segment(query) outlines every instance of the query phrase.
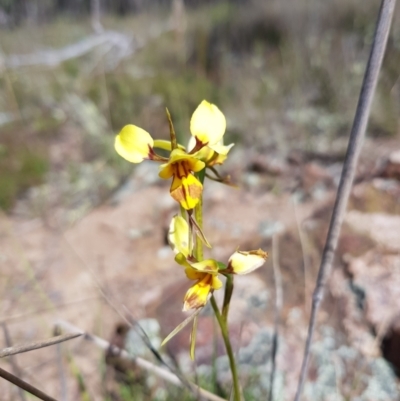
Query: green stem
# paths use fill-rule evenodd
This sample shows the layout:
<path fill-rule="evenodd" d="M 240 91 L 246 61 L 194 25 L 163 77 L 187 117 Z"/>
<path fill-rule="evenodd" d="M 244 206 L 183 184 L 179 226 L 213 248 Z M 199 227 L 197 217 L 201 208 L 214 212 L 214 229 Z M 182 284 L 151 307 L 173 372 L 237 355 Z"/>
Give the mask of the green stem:
<path fill-rule="evenodd" d="M 234 286 L 233 281 L 233 276 L 231 275 L 227 275 L 226 278 L 226 283 L 224 297 L 222 311 L 222 316 L 225 322 L 227 323 L 227 319 L 229 310 L 230 302 L 232 295 Z"/>
<path fill-rule="evenodd" d="M 234 401 L 241 401 L 239 380 L 238 379 L 238 374 L 234 355 L 231 344 L 228 330 L 227 323 L 224 318 L 219 311 L 218 306 L 215 299 L 213 295 L 211 297 L 211 304 L 215 314 L 218 323 L 220 327 L 223 339 L 229 360 L 230 367 L 232 375 L 233 384 L 234 392 Z"/>
<path fill-rule="evenodd" d="M 220 312 L 217 304 L 213 295 L 211 297 L 211 304 L 221 331 L 229 361 L 232 377 L 234 392 L 234 401 L 241 401 L 241 395 L 237 369 L 235 361 L 235 358 L 230 340 L 227 322 L 227 317 L 229 309 L 229 305 L 233 289 L 233 279 L 230 274 L 227 278 L 222 315 Z M 195 209 L 195 219 L 200 229 L 203 229 L 203 199 L 201 197 Z M 199 262 L 203 260 L 203 242 L 196 237 L 194 252 L 196 258 Z M 203 184 L 205 175 L 205 168 L 202 171 L 196 174 L 197 177 Z"/>
<path fill-rule="evenodd" d="M 195 218 L 197 223 L 200 228 L 201 230 L 203 226 L 203 218 L 202 214 L 203 200 L 202 196 L 201 196 L 198 203 L 195 208 Z M 196 260 L 199 262 L 203 260 L 203 242 L 196 237 L 195 246 L 195 252 L 194 252 Z"/>

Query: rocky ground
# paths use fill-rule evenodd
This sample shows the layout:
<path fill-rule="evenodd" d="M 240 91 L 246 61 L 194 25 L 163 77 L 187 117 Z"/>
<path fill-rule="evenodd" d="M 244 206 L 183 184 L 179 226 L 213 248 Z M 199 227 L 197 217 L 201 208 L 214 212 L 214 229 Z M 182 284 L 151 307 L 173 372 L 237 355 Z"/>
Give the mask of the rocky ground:
<path fill-rule="evenodd" d="M 164 109 L 169 107 L 178 136 L 187 133 L 190 115 L 203 98 L 216 103 L 227 116 L 227 143 L 237 142 L 222 172 L 230 174 L 238 189 L 208 181 L 205 191 L 205 232 L 213 247 L 207 254 L 223 261 L 236 249 L 265 249 L 271 255 L 264 267 L 253 274 L 236 278 L 229 323 L 247 401 L 266 399 L 271 388 L 270 376 L 277 290 L 282 290 L 277 360 L 273 392 L 275 400 L 293 400 L 301 362 L 313 291 L 339 179 L 354 111 L 369 51 L 378 5 L 373 1 L 335 1 L 317 5 L 312 2 L 252 2 L 254 7 L 236 8 L 224 1 L 182 13 L 149 12 L 122 19 L 104 15 L 104 37 L 126 39 L 90 49 L 85 54 L 51 66 L 43 65 L 42 54 L 59 55 L 64 47 L 98 39 L 87 21 L 56 20 L 45 24 L 1 31 L 1 44 L 6 68 L 0 70 L 0 130 L 0 211 L 0 263 L 0 316 L 6 346 L 50 338 L 58 321 L 126 346 L 130 352 L 157 363 L 137 333 L 121 323 L 126 314 L 138 320 L 155 346 L 187 316 L 181 311 L 183 297 L 189 284 L 166 242 L 166 230 L 177 207 L 168 194 L 169 184 L 159 180 L 157 166 L 147 163 L 134 167 L 116 156 L 111 142 L 123 125 L 132 122 L 165 139 L 168 135 Z M 397 11 L 381 73 L 367 133 L 332 272 L 318 321 L 309 374 L 304 391 L 304 400 L 394 401 L 400 399 L 400 250 L 399 61 L 400 15 Z M 0 365 L 61 400 L 183 400 L 182 392 L 131 364 L 118 365 L 93 343 L 84 338 L 0 360 Z M 188 357 L 189 331 L 183 330 L 161 350 L 165 358 L 209 389 L 228 399 L 230 378 L 225 353 L 209 309 L 200 315 L 195 366 Z M 10 384 L 0 380 L 2 399 L 26 399 Z M 18 66 L 15 60 L 29 60 L 36 55 L 36 65 Z M 273 269 L 281 271 L 282 284 L 277 288 Z M 133 372 L 120 378 L 120 369 Z"/>
<path fill-rule="evenodd" d="M 139 166 L 119 190 L 104 204 L 95 208 L 71 225 L 56 217 L 64 214 L 49 207 L 41 217 L 31 218 L 18 212 L 24 208 L 24 201 L 16 207 L 14 214 L 1 216 L 1 319 L 6 325 L 13 343 L 29 342 L 50 336 L 57 320 L 61 319 L 102 338 L 110 338 L 126 309 L 137 319 L 154 318 L 156 343 L 185 318 L 181 310 L 183 296 L 189 285 L 166 243 L 165 234 L 171 217 L 176 211 L 176 205 L 169 197 L 168 186 L 157 179 L 157 167 L 150 163 Z M 208 181 L 205 192 L 205 232 L 213 246 L 209 255 L 223 261 L 239 246 L 243 249 L 264 248 L 271 256 L 266 265 L 255 274 L 237 278 L 230 318 L 231 330 L 237 350 L 243 384 L 249 388 L 249 394 L 257 399 L 268 393 L 276 291 L 272 261 L 279 264 L 282 276 L 283 303 L 274 391 L 277 399 L 287 400 L 293 397 L 301 361 L 312 292 L 335 193 L 340 165 L 323 161 L 323 155 L 294 154 L 273 162 L 238 147 L 225 167 L 239 185 L 237 189 Z M 354 187 L 323 309 L 319 315 L 317 335 L 313 347 L 310 373 L 305 389 L 305 399 L 322 400 L 396 400 L 400 394 L 395 372 L 399 367 L 399 308 L 400 268 L 398 232 L 400 225 L 400 194 L 398 154 L 386 144 L 386 152 L 381 151 L 371 168 L 372 155 L 363 158 L 357 182 Z M 82 376 L 90 399 L 104 399 L 101 383 L 102 352 L 81 338 L 63 345 L 60 354 L 54 349 L 34 351 L 14 358 L 23 376 L 51 394 L 61 394 L 61 376 L 66 376 L 68 399 L 77 399 L 82 392 L 77 383 L 77 372 Z M 197 354 L 197 373 L 204 378 L 212 374 L 214 326 L 210 312 L 205 311 L 200 318 Z M 188 331 L 182 331 L 164 350 L 187 371 L 195 368 L 188 358 Z M 229 372 L 222 344 L 217 343 L 217 381 L 223 389 L 229 382 Z M 13 399 L 14 389 L 2 381 L 2 392 Z M 279 246 L 271 248 L 274 235 Z M 0 364 L 9 369 L 9 360 Z M 371 149 L 371 142 L 366 142 L 365 149 Z"/>

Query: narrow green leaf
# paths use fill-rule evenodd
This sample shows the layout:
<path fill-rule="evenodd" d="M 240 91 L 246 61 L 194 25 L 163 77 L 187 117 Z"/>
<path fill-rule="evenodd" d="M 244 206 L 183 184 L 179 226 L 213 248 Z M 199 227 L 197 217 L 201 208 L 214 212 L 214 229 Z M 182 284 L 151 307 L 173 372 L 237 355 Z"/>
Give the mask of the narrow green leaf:
<path fill-rule="evenodd" d="M 198 315 L 196 315 L 194 319 L 191 333 L 190 338 L 190 357 L 193 361 L 195 358 L 195 350 L 196 338 L 198 322 Z"/>
<path fill-rule="evenodd" d="M 162 347 L 164 345 L 172 338 L 185 327 L 194 319 L 195 319 L 198 314 L 200 313 L 203 308 L 198 308 L 193 314 L 188 317 L 181 323 L 165 338 L 161 344 Z"/>

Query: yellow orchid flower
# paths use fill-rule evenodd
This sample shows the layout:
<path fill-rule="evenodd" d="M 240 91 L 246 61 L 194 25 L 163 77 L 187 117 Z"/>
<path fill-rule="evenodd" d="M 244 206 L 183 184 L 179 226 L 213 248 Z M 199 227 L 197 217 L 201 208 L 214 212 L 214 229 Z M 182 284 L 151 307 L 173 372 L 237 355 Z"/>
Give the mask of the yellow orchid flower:
<path fill-rule="evenodd" d="M 248 251 L 236 251 L 231 256 L 226 267 L 223 264 L 211 259 L 199 262 L 192 262 L 193 258 L 187 256 L 181 252 L 176 255 L 175 259 L 177 263 L 185 267 L 186 276 L 191 280 L 196 280 L 196 282 L 187 292 L 184 299 L 184 305 L 183 310 L 195 309 L 203 306 L 207 303 L 209 296 L 215 290 L 222 288 L 222 283 L 218 276 L 219 273 L 226 275 L 233 274 L 242 275 L 247 274 L 262 266 L 268 257 L 268 253 L 259 249 Z"/>
<path fill-rule="evenodd" d="M 197 204 L 201 196 L 203 187 L 201 183 L 191 172 L 199 172 L 205 168 L 205 163 L 193 156 L 178 148 L 173 150 L 172 151 L 168 162 L 160 166 L 159 176 L 164 179 L 174 178 L 170 190 L 171 196 L 187 210 L 193 209 Z"/>
<path fill-rule="evenodd" d="M 218 277 L 218 263 L 214 260 L 210 259 L 204 261 L 190 264 L 186 264 L 185 272 L 187 277 L 191 280 L 197 280 L 195 284 L 188 290 L 184 298 L 184 302 L 183 311 L 200 308 L 206 304 L 212 292 L 221 288 L 223 284 Z"/>
<path fill-rule="evenodd" d="M 197 204 L 201 196 L 203 187 L 199 180 L 191 172 L 198 172 L 205 168 L 205 163 L 193 155 L 188 154 L 181 145 L 171 151 L 169 159 L 163 157 L 158 155 L 154 152 L 154 146 L 171 150 L 171 142 L 158 140 L 154 141 L 150 134 L 141 128 L 133 125 L 126 125 L 116 137 L 115 142 L 115 149 L 120 156 L 133 163 L 140 163 L 146 159 L 165 162 L 160 168 L 159 176 L 164 179 L 174 178 L 173 179 L 170 191 L 172 197 L 181 204 L 181 206 L 187 210 L 193 209 Z"/>
<path fill-rule="evenodd" d="M 148 132 L 141 128 L 134 125 L 126 125 L 115 138 L 115 149 L 120 156 L 133 163 L 140 163 L 146 159 L 164 162 L 160 169 L 159 176 L 164 179 L 173 178 L 170 190 L 171 195 L 185 210 L 191 210 L 197 205 L 201 197 L 203 188 L 202 183 L 192 174 L 203 170 L 206 166 L 210 167 L 216 164 L 222 164 L 233 144 L 224 147 L 222 139 L 226 128 L 226 121 L 224 115 L 215 105 L 203 100 L 192 115 L 190 129 L 195 142 L 193 149 L 189 152 L 181 145 L 177 144 L 175 133 L 170 115 L 167 109 L 167 115 L 170 126 L 171 141 L 159 140 L 154 140 Z M 154 148 L 160 148 L 171 152 L 168 159 L 155 153 Z"/>
<path fill-rule="evenodd" d="M 175 258 L 175 261 L 179 264 L 185 267 L 185 273 L 188 279 L 193 280 L 197 280 L 195 284 L 189 288 L 184 298 L 184 302 L 183 311 L 187 311 L 191 309 L 196 309 L 205 305 L 213 291 L 221 288 L 223 284 L 218 277 L 219 269 L 218 262 L 212 259 L 205 260 L 200 262 L 192 262 L 193 258 L 186 258 L 182 253 L 178 253 Z"/>
<path fill-rule="evenodd" d="M 194 112 L 191 118 L 190 125 L 190 130 L 192 135 L 196 140 L 196 144 L 195 149 L 196 151 L 206 145 L 212 149 L 219 143 L 225 133 L 226 127 L 226 118 L 216 105 L 210 103 L 205 100 L 203 100 Z"/>
<path fill-rule="evenodd" d="M 248 251 L 247 252 L 238 250 L 229 258 L 228 265 L 224 272 L 231 274 L 235 274 L 242 275 L 247 274 L 255 270 L 263 265 L 268 257 L 268 253 L 260 249 L 256 250 Z"/>
<path fill-rule="evenodd" d="M 189 249 L 189 226 L 186 220 L 182 216 L 176 215 L 172 219 L 169 227 L 168 236 L 168 241 L 172 249 L 176 254 L 181 253 L 187 258 L 191 252 Z"/>

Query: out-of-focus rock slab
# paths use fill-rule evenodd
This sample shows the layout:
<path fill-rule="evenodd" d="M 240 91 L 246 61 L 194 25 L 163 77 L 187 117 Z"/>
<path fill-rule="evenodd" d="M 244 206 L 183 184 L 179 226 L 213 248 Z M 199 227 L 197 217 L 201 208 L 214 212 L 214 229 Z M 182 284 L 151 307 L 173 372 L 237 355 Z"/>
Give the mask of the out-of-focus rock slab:
<path fill-rule="evenodd" d="M 349 262 L 348 269 L 352 276 L 353 283 L 364 290 L 365 298 L 363 306 L 367 320 L 375 327 L 377 333 L 381 333 L 389 327 L 393 325 L 400 327 L 400 254 L 383 254 L 375 250 L 371 250 L 362 257 L 356 258 Z"/>
<path fill-rule="evenodd" d="M 382 248 L 392 252 L 398 252 L 400 249 L 400 242 L 399 238 L 400 228 L 400 216 L 392 215 L 381 213 L 364 213 L 355 210 L 349 211 L 346 216 L 345 221 L 353 230 L 361 234 L 369 236 L 373 240 Z"/>

